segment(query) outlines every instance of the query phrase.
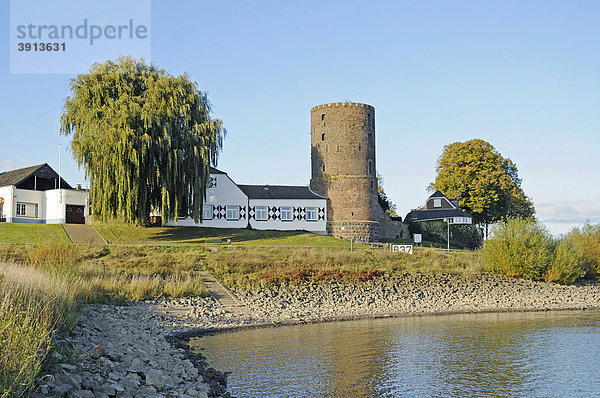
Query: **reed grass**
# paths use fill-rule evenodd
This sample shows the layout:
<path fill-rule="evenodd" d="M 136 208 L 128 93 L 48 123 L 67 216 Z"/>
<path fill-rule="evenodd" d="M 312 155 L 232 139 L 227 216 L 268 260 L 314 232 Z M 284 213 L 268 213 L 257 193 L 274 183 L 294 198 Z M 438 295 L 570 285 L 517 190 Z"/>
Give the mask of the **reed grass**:
<path fill-rule="evenodd" d="M 2 397 L 23 395 L 34 386 L 36 376 L 40 370 L 45 357 L 51 349 L 52 335 L 58 330 L 70 330 L 76 323 L 80 299 L 79 295 L 87 289 L 84 283 L 79 278 L 69 278 L 33 267 L 7 262 L 0 262 L 0 393 Z"/>
<path fill-rule="evenodd" d="M 87 284 L 84 300 L 88 302 L 114 302 L 119 303 L 129 300 L 144 300 L 163 296 L 172 297 L 203 296 L 208 294 L 197 272 L 204 255 L 203 248 L 185 247 L 136 247 L 117 247 L 58 244 L 53 245 L 43 243 L 35 245 L 6 245 L 0 248 L 0 259 L 19 262 L 45 270 L 79 278 Z"/>

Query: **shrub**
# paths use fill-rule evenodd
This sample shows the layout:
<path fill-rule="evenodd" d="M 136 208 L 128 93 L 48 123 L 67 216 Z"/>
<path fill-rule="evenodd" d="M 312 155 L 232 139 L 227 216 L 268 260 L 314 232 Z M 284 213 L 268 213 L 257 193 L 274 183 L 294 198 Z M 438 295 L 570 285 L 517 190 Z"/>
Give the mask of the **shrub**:
<path fill-rule="evenodd" d="M 570 240 L 571 244 L 581 251 L 582 256 L 582 260 L 587 268 L 587 277 L 600 275 L 600 224 L 593 225 L 587 222 L 582 228 L 575 228 L 569 232 L 565 238 Z"/>
<path fill-rule="evenodd" d="M 544 278 L 546 282 L 555 282 L 563 284 L 568 284 L 572 283 L 577 279 L 586 276 L 590 268 L 588 264 L 585 260 L 582 248 L 567 237 L 557 242 L 555 246 L 554 255 L 549 267 L 544 274 Z"/>
<path fill-rule="evenodd" d="M 512 277 L 521 277 L 526 279 L 541 280 L 551 261 L 554 247 L 553 241 L 544 226 L 532 220 L 515 218 L 508 220 L 504 223 L 495 224 L 492 229 L 491 238 L 484 243 L 482 257 L 483 263 L 487 270 L 493 272 Z"/>

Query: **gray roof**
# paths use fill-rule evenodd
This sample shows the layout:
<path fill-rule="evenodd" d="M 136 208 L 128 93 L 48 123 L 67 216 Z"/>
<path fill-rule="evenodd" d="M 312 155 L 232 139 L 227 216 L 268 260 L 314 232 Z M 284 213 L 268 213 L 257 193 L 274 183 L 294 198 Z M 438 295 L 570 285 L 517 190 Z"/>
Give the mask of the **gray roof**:
<path fill-rule="evenodd" d="M 414 210 L 407 214 L 405 218 L 405 222 L 418 222 L 438 220 L 442 220 L 446 218 L 455 217 L 465 217 L 472 218 L 472 216 L 465 212 L 459 209 L 431 209 L 429 210 Z"/>
<path fill-rule="evenodd" d="M 58 174 L 46 163 L 42 164 L 0 173 L 0 187 L 3 186 L 17 185 L 33 175 L 42 178 L 53 179 L 58 178 Z M 68 189 L 72 189 L 72 187 L 61 178 L 61 187 Z"/>
<path fill-rule="evenodd" d="M 228 174 L 224 172 L 213 167 L 210 167 L 210 173 L 213 174 Z"/>
<path fill-rule="evenodd" d="M 447 198 L 441 191 L 437 190 L 428 198 L 432 198 L 441 197 Z"/>
<path fill-rule="evenodd" d="M 268 185 L 237 185 L 250 199 L 326 199 L 326 198 L 315 193 L 307 186 L 290 186 Z"/>

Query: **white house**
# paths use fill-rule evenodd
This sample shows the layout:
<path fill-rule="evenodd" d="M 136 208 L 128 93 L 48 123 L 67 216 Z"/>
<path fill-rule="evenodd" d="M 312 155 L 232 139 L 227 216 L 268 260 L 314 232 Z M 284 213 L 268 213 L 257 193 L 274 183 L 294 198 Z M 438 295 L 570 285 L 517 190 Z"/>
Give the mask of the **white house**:
<path fill-rule="evenodd" d="M 56 173 L 48 164 L 43 164 L 0 173 L 0 221 L 20 223 L 86 223 L 89 204 L 89 196 L 87 191 L 73 188 Z"/>
<path fill-rule="evenodd" d="M 202 211 L 203 222 L 196 224 L 192 217 L 179 217 L 177 221 L 171 220 L 166 221 L 163 225 L 174 226 L 199 226 L 221 228 L 244 228 L 248 225 L 247 214 L 248 199 L 244 193 L 225 172 L 212 168 L 210 170 L 210 180 L 206 190 L 206 196 Z"/>
<path fill-rule="evenodd" d="M 238 185 L 224 172 L 211 167 L 210 178 L 202 211 L 202 221 L 196 224 L 192 217 L 180 217 L 177 221 L 169 220 L 163 224 L 170 226 L 196 226 L 222 228 L 246 228 L 249 224 L 253 229 L 268 230 L 303 230 L 326 234 L 326 198 L 315 193 L 307 186 Z M 36 223 L 86 223 L 89 209 L 89 192 L 79 189 L 74 189 L 65 181 L 46 163 L 36 166 L 0 173 L 0 220 L 7 222 Z"/>
<path fill-rule="evenodd" d="M 177 220 L 168 220 L 164 225 L 195 226 L 226 228 L 245 228 L 249 224 L 252 228 L 262 230 L 303 230 L 326 234 L 326 198 L 315 193 L 307 186 L 237 185 L 226 173 L 211 167 L 210 174 L 210 181 L 207 188 L 205 201 L 202 214 L 202 221 L 196 224 L 192 217 L 181 217 Z"/>

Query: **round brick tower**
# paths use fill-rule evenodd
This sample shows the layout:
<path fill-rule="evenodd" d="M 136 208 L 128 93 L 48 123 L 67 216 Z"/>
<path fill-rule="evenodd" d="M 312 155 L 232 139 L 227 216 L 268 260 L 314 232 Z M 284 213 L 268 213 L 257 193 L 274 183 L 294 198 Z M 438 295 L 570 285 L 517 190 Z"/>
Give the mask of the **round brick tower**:
<path fill-rule="evenodd" d="M 366 104 L 346 102 L 319 105 L 311 108 L 311 142 L 312 176 L 310 184 L 312 191 L 329 198 L 327 211 L 328 231 L 332 235 L 347 238 L 351 236 L 358 241 L 377 241 L 377 225 L 382 211 L 378 201 L 375 156 L 375 128 L 374 107 Z"/>

